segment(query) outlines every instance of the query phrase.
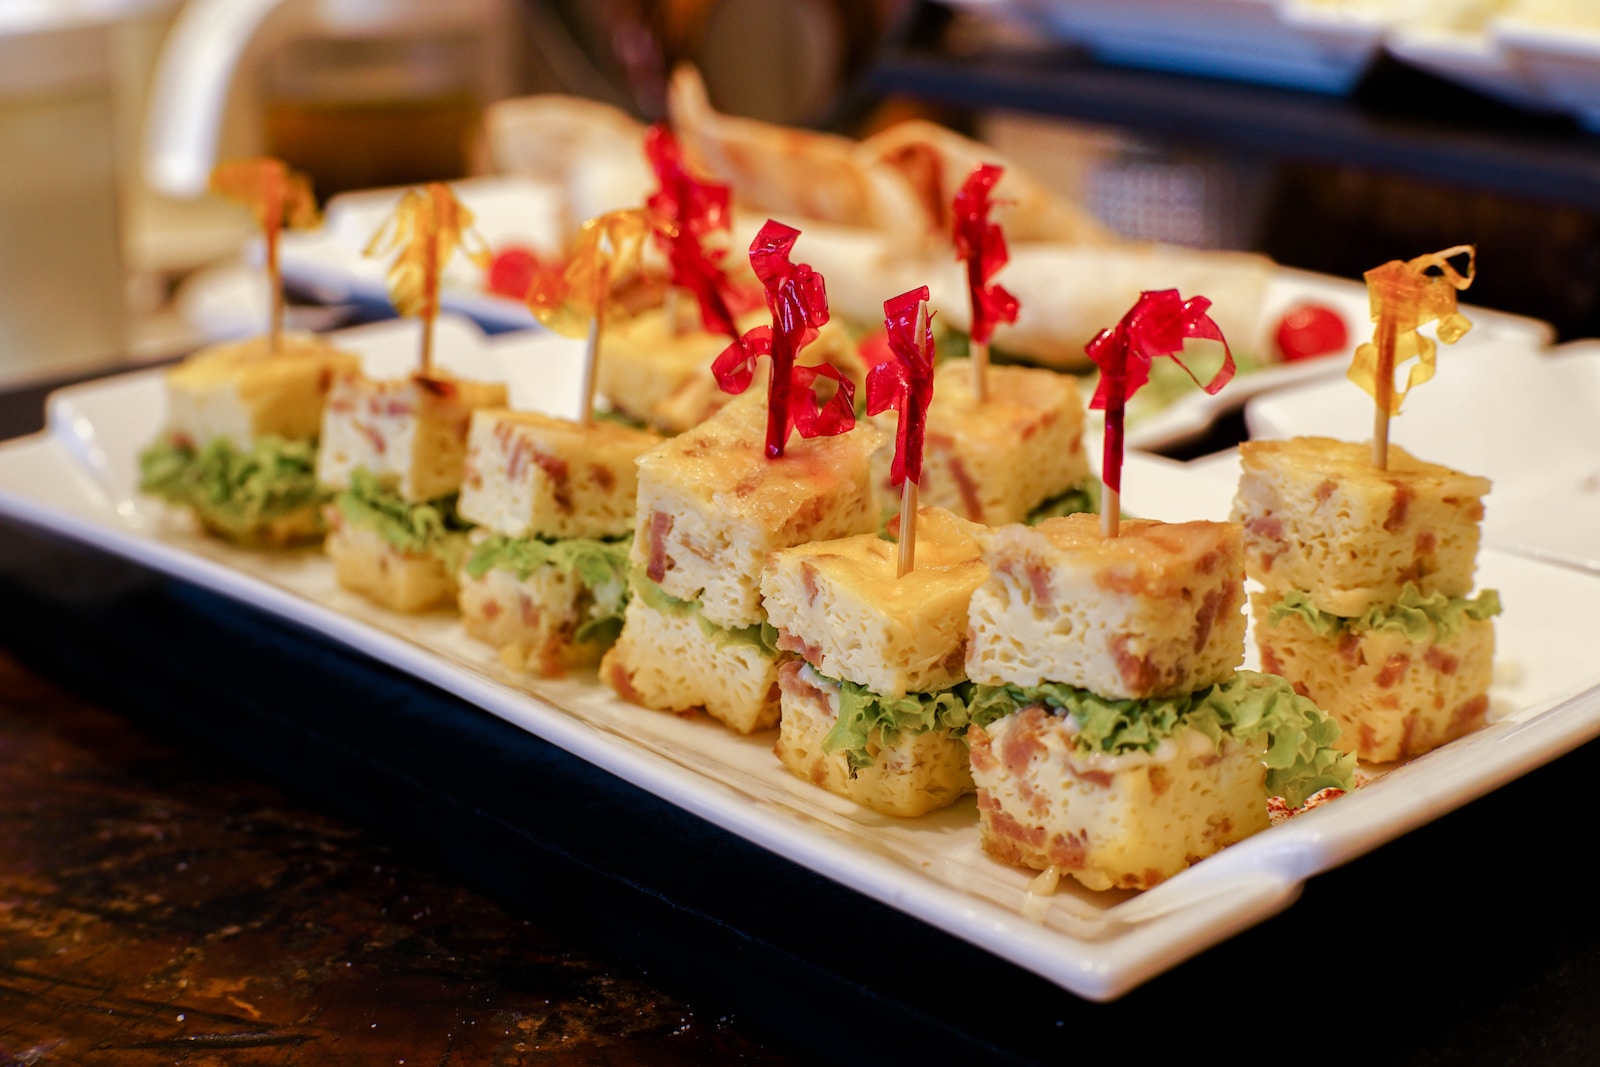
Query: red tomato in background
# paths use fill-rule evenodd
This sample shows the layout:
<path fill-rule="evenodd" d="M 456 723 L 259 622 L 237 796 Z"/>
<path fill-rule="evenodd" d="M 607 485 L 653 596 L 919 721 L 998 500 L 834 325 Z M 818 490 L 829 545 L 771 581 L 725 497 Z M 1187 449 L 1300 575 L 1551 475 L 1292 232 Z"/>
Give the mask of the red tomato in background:
<path fill-rule="evenodd" d="M 520 301 L 524 299 L 533 280 L 543 265 L 537 254 L 527 248 L 516 246 L 509 246 L 498 251 L 494 256 L 487 273 L 486 288 L 490 292 Z"/>
<path fill-rule="evenodd" d="M 858 351 L 863 361 L 869 369 L 879 363 L 886 362 L 894 358 L 892 351 L 889 346 L 886 330 L 880 328 L 861 338 L 858 344 Z"/>
<path fill-rule="evenodd" d="M 1348 329 L 1343 319 L 1337 311 L 1322 305 L 1306 304 L 1291 309 L 1280 322 L 1276 337 L 1278 348 L 1284 362 L 1294 362 L 1344 352 L 1349 340 Z"/>

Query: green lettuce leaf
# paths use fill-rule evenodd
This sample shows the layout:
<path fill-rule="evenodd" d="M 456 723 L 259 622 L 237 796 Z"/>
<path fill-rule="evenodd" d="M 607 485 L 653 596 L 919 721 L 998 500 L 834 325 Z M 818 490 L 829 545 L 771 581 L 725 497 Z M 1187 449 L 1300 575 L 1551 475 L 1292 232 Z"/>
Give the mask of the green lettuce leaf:
<path fill-rule="evenodd" d="M 149 446 L 139 456 L 141 490 L 177 505 L 194 508 L 211 524 L 223 530 L 244 534 L 264 523 L 325 502 L 327 496 L 315 479 L 316 443 L 269 436 L 256 439 L 249 450 L 242 451 L 226 438 L 215 439 L 199 450 L 164 439 Z"/>
<path fill-rule="evenodd" d="M 1407 583 L 1394 604 L 1373 607 L 1361 616 L 1345 617 L 1329 614 L 1314 607 L 1308 594 L 1298 590 L 1287 593 L 1267 614 L 1270 626 L 1292 615 L 1301 617 L 1312 630 L 1323 637 L 1335 637 L 1347 631 L 1358 634 L 1376 630 L 1391 630 L 1403 633 L 1408 640 L 1419 642 L 1434 639 L 1447 642 L 1460 635 L 1468 619 L 1482 621 L 1499 614 L 1502 608 L 1498 593 L 1491 589 L 1482 591 L 1472 598 L 1450 597 L 1438 592 L 1425 595 L 1413 583 Z"/>
<path fill-rule="evenodd" d="M 1034 525 L 1048 518 L 1079 513 L 1099 513 L 1101 487 L 1098 480 L 1091 477 L 1088 481 L 1042 502 L 1029 512 L 1023 521 L 1028 525 Z"/>
<path fill-rule="evenodd" d="M 820 681 L 837 687 L 839 695 L 839 713 L 835 723 L 823 742 L 824 752 L 844 751 L 852 778 L 857 771 L 875 763 L 869 752 L 869 743 L 875 732 L 881 745 L 895 745 L 902 733 L 913 734 L 948 728 L 954 735 L 964 737 L 967 728 L 974 723 L 985 724 L 1002 715 L 998 708 L 987 708 L 975 719 L 969 703 L 975 687 L 968 681 L 938 692 L 908 693 L 898 697 L 886 697 L 854 682 L 830 678 L 811 666 L 812 671 Z"/>
<path fill-rule="evenodd" d="M 724 644 L 733 643 L 752 645 L 762 649 L 769 656 L 777 656 L 777 629 L 764 619 L 759 623 L 744 627 L 733 628 L 721 626 L 705 618 L 699 601 L 680 599 L 668 593 L 647 577 L 642 569 L 634 567 L 631 578 L 634 595 L 639 596 L 642 602 L 656 611 L 694 618 L 706 636 Z"/>
<path fill-rule="evenodd" d="M 335 503 L 344 519 L 353 525 L 372 530 L 399 551 L 415 555 L 436 554 L 453 571 L 466 551 L 466 533 L 471 527 L 456 511 L 456 494 L 452 493 L 423 503 L 413 503 L 406 500 L 393 488 L 363 467 L 352 472 L 350 487 L 337 495 Z"/>
<path fill-rule="evenodd" d="M 1338 724 L 1279 676 L 1239 670 L 1227 681 L 1190 694 L 1141 700 L 1106 698 L 1077 687 L 1049 682 L 1034 687 L 978 686 L 972 699 L 972 714 L 1000 716 L 1037 703 L 1071 716 L 1078 728 L 1076 743 L 1080 752 L 1116 754 L 1152 750 L 1183 725 L 1199 730 L 1219 746 L 1226 735 L 1245 740 L 1266 735 L 1267 790 L 1296 808 L 1315 792 L 1330 786 L 1349 790 L 1356 758 L 1332 748 L 1339 734 Z"/>
<path fill-rule="evenodd" d="M 494 568 L 514 573 L 521 581 L 546 565 L 567 573 L 575 573 L 590 595 L 585 608 L 585 620 L 573 635 L 577 642 L 612 644 L 621 632 L 623 614 L 631 594 L 628 581 L 631 535 L 615 540 L 576 538 L 550 540 L 492 535 L 474 545 L 463 567 L 472 578 L 479 578 Z"/>

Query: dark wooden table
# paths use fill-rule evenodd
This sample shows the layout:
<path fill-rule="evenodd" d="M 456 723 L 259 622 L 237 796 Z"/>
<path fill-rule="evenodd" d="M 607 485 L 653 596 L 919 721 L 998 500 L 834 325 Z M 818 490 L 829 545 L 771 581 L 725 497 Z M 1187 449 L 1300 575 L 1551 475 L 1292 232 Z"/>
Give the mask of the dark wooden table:
<path fill-rule="evenodd" d="M 176 1063 L 281 1064 L 691 1064 L 725 1059 L 759 1064 L 792 1062 L 733 1020 L 665 993 L 631 968 L 585 950 L 556 917 L 518 918 L 475 892 L 405 859 L 363 830 L 296 804 L 214 751 L 176 746 L 45 679 L 0 649 L 0 1064 L 151 1065 Z"/>

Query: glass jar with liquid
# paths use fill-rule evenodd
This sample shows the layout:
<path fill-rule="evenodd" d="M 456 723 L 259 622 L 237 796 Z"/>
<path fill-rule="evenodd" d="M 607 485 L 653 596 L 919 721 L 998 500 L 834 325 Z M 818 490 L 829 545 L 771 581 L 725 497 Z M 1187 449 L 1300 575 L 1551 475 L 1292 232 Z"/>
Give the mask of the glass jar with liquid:
<path fill-rule="evenodd" d="M 299 36 L 282 42 L 264 58 L 262 76 L 264 139 L 267 152 L 310 174 L 319 199 L 349 190 L 455 179 L 468 174 L 483 105 L 497 94 L 505 66 L 498 54 L 494 3 L 437 5 L 455 15 L 453 19 L 383 25 L 364 31 Z"/>

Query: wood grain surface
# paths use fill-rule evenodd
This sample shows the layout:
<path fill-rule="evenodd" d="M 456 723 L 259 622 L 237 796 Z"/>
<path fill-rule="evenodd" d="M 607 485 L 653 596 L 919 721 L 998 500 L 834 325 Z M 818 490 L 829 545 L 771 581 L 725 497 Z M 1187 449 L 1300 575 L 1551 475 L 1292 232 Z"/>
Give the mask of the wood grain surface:
<path fill-rule="evenodd" d="M 697 1063 L 731 1059 L 758 1064 L 790 1062 L 731 1019 L 704 1016 L 635 975 L 564 943 L 559 915 L 533 923 L 406 861 L 362 832 L 295 805 L 220 760 L 143 735 L 119 716 L 65 693 L 0 649 L 0 1065 L 262 1065 L 371 1063 L 436 1065 Z"/>

